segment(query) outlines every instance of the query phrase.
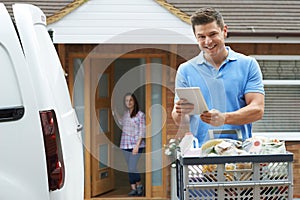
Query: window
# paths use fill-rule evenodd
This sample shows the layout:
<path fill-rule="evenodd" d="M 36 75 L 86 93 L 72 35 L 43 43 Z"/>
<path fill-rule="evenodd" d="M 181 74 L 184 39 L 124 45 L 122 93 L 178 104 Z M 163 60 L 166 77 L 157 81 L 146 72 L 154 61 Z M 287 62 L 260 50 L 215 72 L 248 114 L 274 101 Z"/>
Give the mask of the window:
<path fill-rule="evenodd" d="M 265 91 L 265 113 L 262 120 L 253 123 L 253 135 L 263 135 L 269 137 L 275 137 L 284 140 L 300 140 L 300 68 L 300 56 L 252 56 L 256 58 L 261 68 L 263 75 Z"/>

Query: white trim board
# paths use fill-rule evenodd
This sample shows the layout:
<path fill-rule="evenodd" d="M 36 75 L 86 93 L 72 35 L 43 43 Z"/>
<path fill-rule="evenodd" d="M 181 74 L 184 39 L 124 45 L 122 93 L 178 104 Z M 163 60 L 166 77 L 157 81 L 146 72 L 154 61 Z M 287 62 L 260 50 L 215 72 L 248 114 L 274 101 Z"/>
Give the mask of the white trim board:
<path fill-rule="evenodd" d="M 262 136 L 270 138 L 274 138 L 285 141 L 300 141 L 300 132 L 274 132 L 276 133 L 272 132 L 258 132 L 256 133 L 252 133 L 253 138 L 255 136 Z"/>
<path fill-rule="evenodd" d="M 61 43 L 65 44 L 72 43 L 81 44 L 92 43 L 96 44 L 100 43 L 117 44 L 196 44 L 191 25 L 184 22 L 157 3 L 152 0 L 126 0 L 126 2 L 123 0 L 90 0 L 60 20 L 52 24 L 48 25 L 47 29 L 52 29 L 54 33 L 53 43 Z"/>

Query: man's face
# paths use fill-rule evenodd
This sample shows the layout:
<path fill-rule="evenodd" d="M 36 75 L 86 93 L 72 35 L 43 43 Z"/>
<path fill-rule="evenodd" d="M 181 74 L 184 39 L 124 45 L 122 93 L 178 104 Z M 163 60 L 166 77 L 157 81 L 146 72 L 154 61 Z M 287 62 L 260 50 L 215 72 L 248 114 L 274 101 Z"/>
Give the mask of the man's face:
<path fill-rule="evenodd" d="M 222 31 L 218 25 L 217 25 L 216 21 L 203 25 L 197 25 L 193 28 L 195 28 L 195 36 L 198 42 L 199 46 L 202 51 L 204 51 L 205 55 L 213 57 L 220 56 L 224 55 L 222 54 L 225 50 L 225 39 L 227 36 L 227 26 L 225 25 Z"/>

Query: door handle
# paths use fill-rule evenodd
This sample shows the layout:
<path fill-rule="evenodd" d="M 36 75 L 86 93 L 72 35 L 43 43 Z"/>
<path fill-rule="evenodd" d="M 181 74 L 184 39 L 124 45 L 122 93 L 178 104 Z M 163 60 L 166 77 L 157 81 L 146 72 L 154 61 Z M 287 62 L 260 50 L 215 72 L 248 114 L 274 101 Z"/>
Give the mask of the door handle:
<path fill-rule="evenodd" d="M 77 132 L 79 132 L 83 130 L 83 125 L 82 124 L 78 124 L 77 127 Z"/>
<path fill-rule="evenodd" d="M 0 122 L 11 121 L 19 120 L 20 119 L 24 116 L 25 110 L 23 106 L 16 106 L 18 107 L 8 108 L 0 109 Z"/>

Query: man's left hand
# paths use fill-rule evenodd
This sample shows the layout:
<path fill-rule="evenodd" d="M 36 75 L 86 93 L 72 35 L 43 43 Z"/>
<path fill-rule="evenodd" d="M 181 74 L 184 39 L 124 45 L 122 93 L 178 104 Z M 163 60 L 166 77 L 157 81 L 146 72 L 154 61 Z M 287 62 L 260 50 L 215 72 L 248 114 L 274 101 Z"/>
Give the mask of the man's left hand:
<path fill-rule="evenodd" d="M 219 126 L 224 125 L 225 121 L 225 113 L 221 113 L 220 111 L 213 109 L 207 112 L 202 113 L 200 116 L 201 120 L 204 122 L 216 127 Z"/>

